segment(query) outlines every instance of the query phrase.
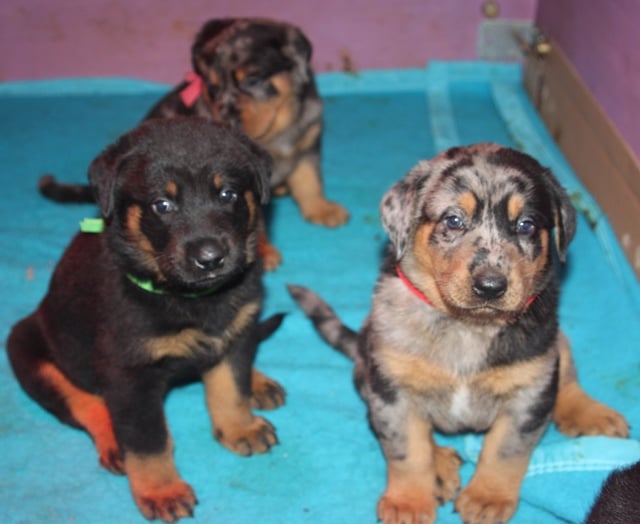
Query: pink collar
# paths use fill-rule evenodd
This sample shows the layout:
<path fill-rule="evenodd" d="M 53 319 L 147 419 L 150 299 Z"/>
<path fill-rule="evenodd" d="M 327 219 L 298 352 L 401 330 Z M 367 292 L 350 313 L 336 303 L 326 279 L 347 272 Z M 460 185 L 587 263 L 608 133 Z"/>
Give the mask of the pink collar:
<path fill-rule="evenodd" d="M 425 294 L 417 288 L 415 286 L 407 277 L 401 269 L 399 265 L 400 264 L 396 264 L 396 274 L 412 293 L 428 305 L 433 307 L 433 304 Z"/>
<path fill-rule="evenodd" d="M 179 96 L 186 107 L 192 107 L 195 103 L 201 94 L 204 86 L 204 82 L 201 76 L 192 71 L 186 75 L 184 80 L 188 82 L 187 86 L 180 91 Z"/>

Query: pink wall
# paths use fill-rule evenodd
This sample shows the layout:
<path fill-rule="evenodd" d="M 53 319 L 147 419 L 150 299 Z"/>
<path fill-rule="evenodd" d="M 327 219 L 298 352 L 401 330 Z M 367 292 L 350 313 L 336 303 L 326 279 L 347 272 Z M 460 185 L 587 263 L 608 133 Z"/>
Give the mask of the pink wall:
<path fill-rule="evenodd" d="M 637 0 L 539 0 L 536 22 L 544 32 L 555 39 L 572 62 L 585 82 L 627 142 L 638 159 L 640 158 L 640 4 Z"/>
<path fill-rule="evenodd" d="M 482 18 L 481 7 L 485 0 L 250 0 L 182 0 L 5 0 L 0 3 L 0 80 L 21 80 L 76 76 L 124 76 L 174 83 L 182 77 L 189 65 L 189 48 L 196 30 L 209 18 L 231 16 L 265 16 L 295 22 L 308 34 L 315 46 L 314 65 L 317 71 L 342 69 L 341 53 L 348 52 L 357 69 L 423 67 L 429 59 L 473 59 L 476 55 L 477 27 Z M 537 0 L 501 0 L 502 18 L 533 19 Z"/>
<path fill-rule="evenodd" d="M 481 7 L 485 0 L 244 0 L 97 0 L 5 0 L 0 3 L 0 81 L 77 76 L 123 76 L 174 83 L 182 77 L 189 65 L 189 48 L 195 33 L 204 21 L 213 17 L 236 16 L 264 16 L 288 20 L 301 26 L 315 44 L 314 65 L 318 71 L 342 69 L 342 56 L 346 51 L 357 69 L 421 67 L 430 59 L 452 60 L 476 58 L 477 26 L 482 19 Z M 536 19 L 539 26 L 560 43 L 594 94 L 640 159 L 640 56 L 637 23 L 640 19 L 640 1 L 634 0 L 500 0 L 501 18 Z"/>

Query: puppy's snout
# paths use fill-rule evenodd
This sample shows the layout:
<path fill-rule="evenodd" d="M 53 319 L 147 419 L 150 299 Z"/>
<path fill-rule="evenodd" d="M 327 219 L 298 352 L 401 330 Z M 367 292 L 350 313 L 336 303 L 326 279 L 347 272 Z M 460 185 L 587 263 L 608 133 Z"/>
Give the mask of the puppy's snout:
<path fill-rule="evenodd" d="M 507 278 L 502 274 L 498 272 L 490 270 L 486 270 L 479 273 L 473 277 L 472 285 L 472 289 L 475 295 L 482 299 L 488 300 L 500 298 L 506 292 L 508 285 Z"/>
<path fill-rule="evenodd" d="M 225 258 L 225 249 L 220 241 L 213 239 L 205 239 L 191 243 L 187 249 L 187 255 L 190 262 L 196 268 L 201 271 L 210 272 L 220 268 L 224 266 Z"/>

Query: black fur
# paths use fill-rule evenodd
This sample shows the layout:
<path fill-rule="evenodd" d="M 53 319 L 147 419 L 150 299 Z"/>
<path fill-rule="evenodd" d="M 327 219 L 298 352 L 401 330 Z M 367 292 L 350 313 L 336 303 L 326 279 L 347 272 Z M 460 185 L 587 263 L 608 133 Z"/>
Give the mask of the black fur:
<path fill-rule="evenodd" d="M 613 472 L 606 480 L 586 519 L 584 524 L 635 524 L 640 522 L 640 461 L 633 465 Z"/>
<path fill-rule="evenodd" d="M 146 478 L 144 467 L 127 465 L 130 455 L 158 461 L 166 469 L 172 468 L 171 443 L 163 411 L 163 399 L 171 386 L 203 375 L 222 362 L 232 370 L 233 392 L 250 404 L 253 364 L 259 341 L 278 328 L 283 316 L 278 315 L 258 323 L 263 294 L 261 262 L 253 242 L 259 223 L 259 203 L 267 201 L 271 158 L 240 133 L 197 118 L 178 119 L 150 121 L 120 138 L 93 162 L 88 173 L 106 224 L 103 234 L 79 233 L 73 240 L 54 271 L 48 292 L 36 311 L 14 326 L 6 346 L 15 374 L 27 393 L 62 421 L 87 430 L 95 439 L 95 428 L 82 419 L 81 409 L 73 405 L 73 397 L 88 395 L 104 401 L 113 427 L 117 448 L 99 450 L 103 464 L 114 472 L 128 471 L 135 500 L 146 517 L 173 520 L 174 505 L 184 508 L 178 516 L 188 516 L 196 499 L 177 475 L 156 493 L 153 479 Z M 272 408 L 284 398 L 284 392 L 276 382 L 266 380 Z M 271 447 L 276 438 L 266 424 L 260 446 Z M 143 477 L 143 492 L 131 478 Z M 150 281 L 152 290 L 141 288 L 139 281 Z M 165 491 L 174 492 L 176 500 L 167 500 Z M 211 261 L 211 252 L 219 252 L 219 260 Z M 64 378 L 51 378 L 56 369 Z M 81 391 L 71 394 L 64 392 L 75 388 Z"/>

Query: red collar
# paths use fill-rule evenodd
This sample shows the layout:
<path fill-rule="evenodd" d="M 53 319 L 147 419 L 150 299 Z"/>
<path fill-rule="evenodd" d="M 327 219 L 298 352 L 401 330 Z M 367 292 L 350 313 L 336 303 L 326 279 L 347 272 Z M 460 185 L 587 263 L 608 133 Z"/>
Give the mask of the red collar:
<path fill-rule="evenodd" d="M 535 301 L 538 295 L 535 294 L 531 296 L 527 301 L 524 309 L 528 309 L 531 304 Z"/>
<path fill-rule="evenodd" d="M 412 283 L 401 269 L 398 263 L 395 267 L 397 275 L 401 280 L 413 294 L 428 305 L 434 308 L 433 304 L 427 296 Z M 533 294 L 527 301 L 524 309 L 528 309 L 531 304 L 537 299 L 537 295 Z"/>
<path fill-rule="evenodd" d="M 433 307 L 433 305 L 429 298 L 412 283 L 400 268 L 399 264 L 396 264 L 395 268 L 396 270 L 396 274 L 412 293 L 428 305 Z"/>

